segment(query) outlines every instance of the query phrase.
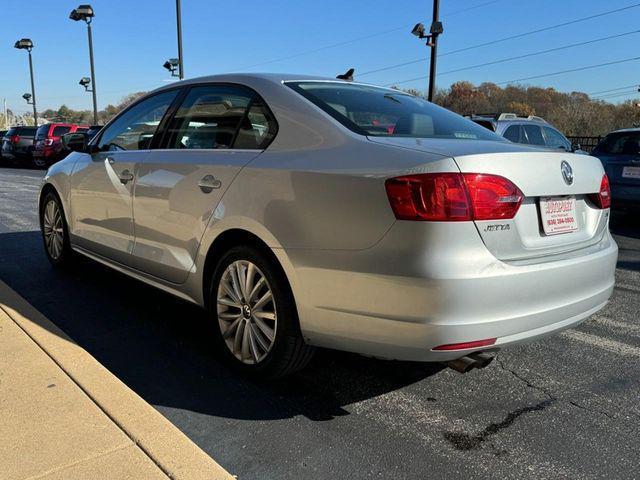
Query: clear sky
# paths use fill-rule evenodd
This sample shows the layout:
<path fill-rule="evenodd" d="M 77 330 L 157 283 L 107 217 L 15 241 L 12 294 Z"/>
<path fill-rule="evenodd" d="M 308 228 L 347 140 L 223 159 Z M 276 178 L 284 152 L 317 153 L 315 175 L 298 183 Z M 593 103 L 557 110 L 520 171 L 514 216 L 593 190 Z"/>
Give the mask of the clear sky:
<path fill-rule="evenodd" d="M 409 33 L 417 21 L 430 25 L 432 4 L 430 0 L 235 0 L 182 0 L 185 73 L 187 77 L 234 71 L 273 71 L 335 76 L 354 66 L 361 73 L 425 57 L 425 61 L 361 76 L 360 80 L 384 85 L 426 75 L 428 48 Z M 500 82 L 640 56 L 640 33 L 627 34 L 640 29 L 640 2 L 629 0 L 441 0 L 441 14 L 445 32 L 440 38 L 440 54 L 635 4 L 635 8 L 498 44 L 442 56 L 437 64 L 440 73 L 482 63 L 621 34 L 625 36 L 489 66 L 439 75 L 438 86 L 445 87 L 457 80 Z M 69 12 L 80 3 L 76 0 L 0 0 L 0 57 L 2 61 L 0 95 L 15 112 L 30 109 L 20 95 L 30 90 L 27 54 L 12 47 L 16 39 L 29 36 L 35 44 L 33 53 L 39 111 L 65 104 L 73 108 L 91 109 L 91 96 L 78 85 L 79 78 L 90 75 L 85 23 L 68 20 Z M 118 101 L 126 94 L 163 85 L 170 78 L 162 63 L 177 54 L 174 0 L 92 0 L 96 15 L 93 23 L 98 101 L 99 108 Z M 598 92 L 640 83 L 640 59 L 599 68 L 524 81 L 530 85 L 552 86 L 562 91 Z M 426 78 L 400 84 L 406 88 L 426 89 Z M 606 99 L 615 102 L 634 96 L 630 94 Z"/>

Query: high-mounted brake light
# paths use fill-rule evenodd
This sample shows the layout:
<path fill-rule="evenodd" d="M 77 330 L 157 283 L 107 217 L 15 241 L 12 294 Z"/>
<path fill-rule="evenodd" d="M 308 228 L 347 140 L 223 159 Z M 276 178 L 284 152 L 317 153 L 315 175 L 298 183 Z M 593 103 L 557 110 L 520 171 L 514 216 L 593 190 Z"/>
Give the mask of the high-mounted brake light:
<path fill-rule="evenodd" d="M 609 181 L 606 173 L 602 178 L 599 192 L 592 194 L 589 196 L 593 203 L 600 209 L 605 209 L 610 208 L 611 204 L 611 193 Z"/>
<path fill-rule="evenodd" d="M 472 173 L 434 173 L 432 174 L 417 174 L 388 179 L 385 186 L 391 206 L 397 219 L 403 220 L 448 221 L 493 220 L 514 218 L 524 197 L 521 191 L 508 179 L 496 175 Z"/>
<path fill-rule="evenodd" d="M 491 338 L 480 340 L 467 342 L 441 345 L 434 348 L 431 350 L 441 351 L 462 350 L 494 345 L 496 342 L 497 338 Z"/>

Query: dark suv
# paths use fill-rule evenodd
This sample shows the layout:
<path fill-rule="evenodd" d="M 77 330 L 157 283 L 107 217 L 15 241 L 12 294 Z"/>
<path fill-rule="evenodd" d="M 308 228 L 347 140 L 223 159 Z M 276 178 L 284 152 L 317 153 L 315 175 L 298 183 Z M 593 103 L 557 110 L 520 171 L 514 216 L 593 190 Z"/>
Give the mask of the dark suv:
<path fill-rule="evenodd" d="M 35 137 L 33 156 L 33 164 L 38 168 L 44 168 L 64 158 L 68 152 L 62 148 L 61 138 L 64 134 L 79 131 L 86 131 L 89 126 L 81 126 L 73 124 L 57 123 L 51 123 L 40 126 L 37 131 Z"/>
<path fill-rule="evenodd" d="M 10 128 L 6 133 L 2 139 L 2 145 L 1 150 L 3 160 L 11 162 L 15 164 L 30 165 L 32 161 L 33 144 L 36 131 L 36 127 L 19 126 Z"/>

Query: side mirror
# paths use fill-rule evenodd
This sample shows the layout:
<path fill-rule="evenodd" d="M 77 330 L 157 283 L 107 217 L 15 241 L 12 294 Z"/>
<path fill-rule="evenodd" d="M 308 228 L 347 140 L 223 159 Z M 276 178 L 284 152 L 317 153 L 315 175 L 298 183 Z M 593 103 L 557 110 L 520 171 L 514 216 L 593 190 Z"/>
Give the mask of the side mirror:
<path fill-rule="evenodd" d="M 83 152 L 88 152 L 88 137 L 86 133 L 82 132 L 66 133 L 61 138 L 62 144 L 65 149 L 70 151 Z"/>
<path fill-rule="evenodd" d="M 581 150 L 581 145 L 578 143 L 573 143 L 571 146 L 571 151 L 573 152 L 577 152 L 575 151 Z"/>

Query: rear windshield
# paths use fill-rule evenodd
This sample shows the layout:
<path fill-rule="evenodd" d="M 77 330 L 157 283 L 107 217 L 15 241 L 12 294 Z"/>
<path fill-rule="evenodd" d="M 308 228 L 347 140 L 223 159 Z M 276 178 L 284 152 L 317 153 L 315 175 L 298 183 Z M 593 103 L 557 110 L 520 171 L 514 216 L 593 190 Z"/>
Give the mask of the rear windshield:
<path fill-rule="evenodd" d="M 45 139 L 48 134 L 48 133 L 50 126 L 47 124 L 40 126 L 37 130 L 35 137 L 37 140 L 44 139 Z"/>
<path fill-rule="evenodd" d="M 14 127 L 9 130 L 7 134 L 10 135 L 16 135 L 27 136 L 34 135 L 36 132 L 36 127 Z"/>
<path fill-rule="evenodd" d="M 598 152 L 612 154 L 625 154 L 636 155 L 640 154 L 640 131 L 633 131 L 631 132 L 621 132 L 609 134 L 605 138 L 594 150 Z"/>
<path fill-rule="evenodd" d="M 288 86 L 305 97 L 348 128 L 357 133 L 370 136 L 461 139 L 505 141 L 485 128 L 448 110 L 437 106 L 422 99 L 396 90 L 364 85 L 339 82 L 286 82 Z"/>
<path fill-rule="evenodd" d="M 58 137 L 63 135 L 69 132 L 71 128 L 68 126 L 58 126 L 56 127 L 55 127 L 52 133 L 53 138 L 54 137 Z"/>

